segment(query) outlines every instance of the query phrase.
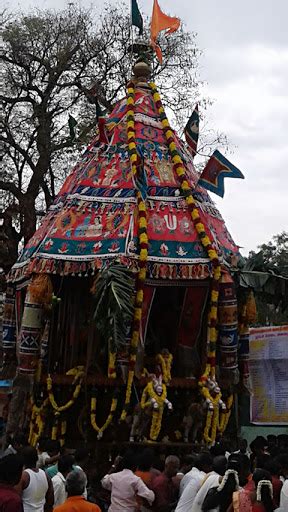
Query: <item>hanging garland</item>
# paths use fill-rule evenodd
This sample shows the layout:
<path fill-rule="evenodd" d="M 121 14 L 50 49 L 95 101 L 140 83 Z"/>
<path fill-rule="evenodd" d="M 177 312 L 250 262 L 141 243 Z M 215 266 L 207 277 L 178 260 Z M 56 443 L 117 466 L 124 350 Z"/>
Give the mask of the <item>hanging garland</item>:
<path fill-rule="evenodd" d="M 60 429 L 60 446 L 63 447 L 65 443 L 65 437 L 67 429 L 67 422 L 66 420 L 62 420 L 61 422 Z"/>
<path fill-rule="evenodd" d="M 111 378 L 116 379 L 116 352 L 113 352 L 109 351 L 108 371 L 108 378 Z"/>
<path fill-rule="evenodd" d="M 231 415 L 234 397 L 232 392 L 232 394 L 230 394 L 227 400 L 226 407 L 226 409 L 222 411 L 220 418 L 219 427 L 218 429 L 221 434 L 225 432 L 226 429 Z"/>
<path fill-rule="evenodd" d="M 147 407 L 153 406 L 153 410 L 150 431 L 150 440 L 156 441 L 158 437 L 161 430 L 163 413 L 164 411 L 164 406 L 167 401 L 167 389 L 164 383 L 162 385 L 162 392 L 159 396 L 155 391 L 153 386 L 153 382 L 151 380 L 146 386 L 143 391 L 140 404 L 142 409 L 144 409 Z"/>
<path fill-rule="evenodd" d="M 58 432 L 59 420 L 60 412 L 54 412 L 54 420 L 51 433 L 51 440 L 56 441 L 58 437 Z"/>
<path fill-rule="evenodd" d="M 50 373 L 48 376 L 46 381 L 47 385 L 48 398 L 53 408 L 56 413 L 60 413 L 67 410 L 74 404 L 80 393 L 83 379 L 84 375 L 84 366 L 80 366 L 72 369 L 67 372 L 66 375 L 74 375 L 73 384 L 78 381 L 78 383 L 76 386 L 71 399 L 64 405 L 60 406 L 56 403 L 53 392 L 53 383 Z"/>
<path fill-rule="evenodd" d="M 150 431 L 150 439 L 153 441 L 157 441 L 157 439 L 159 435 L 161 430 L 164 407 L 159 407 L 159 409 L 157 410 L 153 410 L 152 417 L 152 419 Z"/>
<path fill-rule="evenodd" d="M 142 198 L 141 193 L 137 190 L 136 194 L 138 210 L 138 230 L 140 250 L 139 259 L 139 271 L 136 280 L 136 292 L 134 314 L 130 346 L 128 374 L 124 407 L 121 416 L 121 420 L 125 420 L 131 399 L 132 385 L 134 377 L 136 359 L 140 333 L 140 325 L 141 321 L 144 292 L 144 283 L 146 278 L 148 250 L 147 221 L 147 215 L 145 202 Z M 136 149 L 134 108 L 135 106 L 135 87 L 133 82 L 130 82 L 127 87 L 127 128 L 128 150 L 131 168 L 133 176 L 136 176 L 138 167 L 142 163 Z"/>
<path fill-rule="evenodd" d="M 160 363 L 162 372 L 163 380 L 166 384 L 170 382 L 171 380 L 171 371 L 173 359 L 173 355 L 168 352 L 161 351 L 163 352 L 158 354 L 157 353 L 156 360 Z"/>
<path fill-rule="evenodd" d="M 211 403 L 215 400 L 205 386 L 209 377 L 215 380 L 216 353 L 217 331 L 217 317 L 219 290 L 219 282 L 221 274 L 221 268 L 217 252 L 206 232 L 205 227 L 201 220 L 198 208 L 190 187 L 183 162 L 176 145 L 174 135 L 169 123 L 156 86 L 152 81 L 150 86 L 155 104 L 158 111 L 161 122 L 166 138 L 175 173 L 178 177 L 180 184 L 180 188 L 185 199 L 196 231 L 203 246 L 206 250 L 212 266 L 212 273 L 213 277 L 211 291 L 210 306 L 208 316 L 207 343 L 207 357 L 206 368 L 199 381 L 199 385 L 202 395 L 208 398 Z M 212 430 L 211 437 L 214 437 L 217 411 L 215 409 L 215 420 L 211 419 L 210 414 L 207 414 L 205 432 L 208 428 L 208 424 L 212 422 Z"/>
<path fill-rule="evenodd" d="M 103 432 L 105 431 L 112 421 L 116 407 L 117 409 L 118 399 L 115 397 L 113 397 L 112 400 L 109 414 L 105 422 L 102 427 L 98 427 L 96 420 L 96 409 L 97 401 L 96 396 L 92 396 L 94 397 L 91 397 L 91 412 L 90 416 L 91 424 L 93 428 L 98 434 L 97 437 L 99 441 L 103 436 Z"/>
<path fill-rule="evenodd" d="M 29 428 L 29 432 L 28 443 L 33 447 L 35 447 L 44 430 L 45 423 L 44 422 L 42 416 L 44 408 L 48 405 L 50 399 L 46 398 L 43 403 L 39 407 L 35 404 L 33 399 L 31 399 L 31 404 L 32 406 L 30 423 Z"/>

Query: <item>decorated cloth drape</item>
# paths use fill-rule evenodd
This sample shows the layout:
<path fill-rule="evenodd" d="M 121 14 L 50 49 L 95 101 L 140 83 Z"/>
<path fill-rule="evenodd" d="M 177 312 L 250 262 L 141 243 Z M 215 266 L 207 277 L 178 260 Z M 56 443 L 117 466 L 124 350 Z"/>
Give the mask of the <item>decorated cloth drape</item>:
<path fill-rule="evenodd" d="M 138 271 L 137 202 L 135 195 L 135 181 L 131 172 L 127 141 L 127 105 L 125 99 L 119 101 L 106 121 L 106 129 L 112 142 L 108 146 L 96 139 L 89 147 L 64 184 L 38 229 L 25 247 L 19 260 L 13 267 L 10 278 L 16 280 L 30 276 L 32 272 L 65 275 L 81 275 L 103 269 L 115 258 L 126 264 L 133 270 Z M 185 198 L 179 192 L 179 183 L 156 106 L 150 91 L 143 87 L 135 87 L 135 135 L 137 151 L 142 158 L 147 181 L 147 196 L 146 200 L 149 246 L 147 268 L 147 277 L 151 279 L 202 280 L 211 276 L 211 264 L 193 225 Z M 206 227 L 207 233 L 217 248 L 220 259 L 228 258 L 231 253 L 238 254 L 238 249 L 226 227 L 223 218 L 205 190 L 197 185 L 198 177 L 191 154 L 174 132 L 175 143 L 185 165 L 188 183 L 193 193 L 201 221 Z"/>
<path fill-rule="evenodd" d="M 2 340 L 3 358 L 3 362 L 4 366 L 9 366 L 9 364 L 16 361 L 16 317 L 15 310 L 16 306 L 15 301 L 15 287 L 12 285 L 8 285 L 7 287 L 4 305 L 3 317 Z"/>
<path fill-rule="evenodd" d="M 34 375 L 36 371 L 40 352 L 42 325 L 43 305 L 32 302 L 30 293 L 28 290 L 25 301 L 20 334 L 19 337 L 18 360 L 19 360 L 18 367 L 18 372 L 27 375 Z"/>
<path fill-rule="evenodd" d="M 197 375 L 201 367 L 200 363 L 202 354 L 197 351 L 197 346 L 200 338 L 209 292 L 209 288 L 208 283 L 202 282 L 195 286 L 188 286 L 185 291 L 178 329 L 177 349 L 178 363 L 180 366 L 184 376 L 188 376 Z M 206 330 L 203 334 L 204 340 L 206 336 Z"/>
<path fill-rule="evenodd" d="M 221 369 L 227 371 L 235 371 L 238 367 L 238 320 L 237 299 L 234 281 L 228 272 L 223 272 L 221 278 L 219 288 L 219 301 L 218 324 L 218 338 L 219 364 Z"/>
<path fill-rule="evenodd" d="M 244 296 L 240 297 L 240 302 L 241 302 L 239 310 L 238 326 L 239 332 L 239 366 L 240 376 L 241 382 L 244 388 L 249 392 L 251 391 L 251 384 L 249 366 L 249 326 L 256 322 L 257 314 L 255 299 L 254 294 L 252 290 L 246 290 Z"/>
<path fill-rule="evenodd" d="M 144 347 L 146 338 L 148 324 L 152 307 L 156 290 L 157 289 L 153 286 L 149 286 L 145 285 L 143 291 L 144 294 L 143 301 L 142 313 L 140 329 L 140 341 L 142 346 Z"/>
<path fill-rule="evenodd" d="M 31 280 L 28 286 L 24 304 L 21 327 L 17 344 L 18 362 L 18 366 L 17 370 L 19 374 L 29 375 L 33 376 L 35 374 L 40 356 L 41 339 L 43 331 L 42 316 L 43 318 L 43 307 L 51 302 L 53 288 L 49 276 L 45 275 L 36 275 Z M 44 342 L 48 334 L 44 328 Z"/>

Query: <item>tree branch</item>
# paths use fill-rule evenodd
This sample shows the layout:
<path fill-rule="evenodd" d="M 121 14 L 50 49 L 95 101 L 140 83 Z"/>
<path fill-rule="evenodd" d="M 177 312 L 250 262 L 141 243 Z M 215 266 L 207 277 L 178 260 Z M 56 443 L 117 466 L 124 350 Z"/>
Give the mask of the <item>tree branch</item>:
<path fill-rule="evenodd" d="M 3 190 L 10 192 L 14 197 L 20 201 L 23 197 L 23 194 L 17 187 L 13 182 L 7 182 L 3 180 L 0 180 L 0 189 Z"/>

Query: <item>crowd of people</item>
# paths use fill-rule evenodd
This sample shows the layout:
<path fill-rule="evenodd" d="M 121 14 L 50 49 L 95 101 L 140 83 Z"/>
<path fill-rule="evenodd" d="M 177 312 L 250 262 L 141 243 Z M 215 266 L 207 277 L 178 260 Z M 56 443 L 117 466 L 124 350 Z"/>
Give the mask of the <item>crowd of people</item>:
<path fill-rule="evenodd" d="M 209 450 L 199 446 L 191 453 L 182 454 L 178 456 L 162 451 L 158 455 L 149 447 L 136 448 L 117 456 L 109 469 L 105 470 L 101 461 L 94 460 L 88 448 L 82 447 L 75 451 L 61 450 L 57 442 L 43 439 L 39 443 L 37 449 L 27 445 L 23 435 L 17 435 L 3 452 L 0 461 L 0 512 L 149 512 L 270 512 L 275 511 L 288 512 L 288 435 L 258 437 L 248 446 L 244 439 L 239 440 L 239 449 L 235 451 L 229 450 L 228 442 L 220 441 Z"/>

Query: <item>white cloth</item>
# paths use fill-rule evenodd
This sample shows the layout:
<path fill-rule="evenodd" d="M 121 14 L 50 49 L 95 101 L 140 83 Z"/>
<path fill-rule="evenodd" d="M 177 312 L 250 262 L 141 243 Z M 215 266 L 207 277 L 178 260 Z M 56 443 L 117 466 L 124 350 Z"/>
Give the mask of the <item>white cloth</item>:
<path fill-rule="evenodd" d="M 104 476 L 101 482 L 103 487 L 111 492 L 111 504 L 109 508 L 109 512 L 135 512 L 137 505 L 137 495 L 147 500 L 150 505 L 153 502 L 155 497 L 153 492 L 143 483 L 142 479 L 137 476 L 129 469 L 125 469 L 119 472 Z"/>
<path fill-rule="evenodd" d="M 250 460 L 251 453 L 252 452 L 248 450 L 250 449 L 247 449 L 244 455 L 246 455 Z M 234 450 L 233 454 L 238 454 L 243 453 L 239 450 L 235 451 Z"/>
<path fill-rule="evenodd" d="M 38 455 L 37 467 L 40 468 L 44 468 L 46 464 L 46 462 L 50 457 L 48 453 L 47 452 L 43 452 L 39 454 Z"/>
<path fill-rule="evenodd" d="M 37 472 L 30 469 L 23 470 L 29 475 L 30 480 L 28 486 L 23 491 L 22 496 L 23 508 L 24 512 L 43 512 L 46 499 L 46 495 L 48 488 L 48 482 L 46 474 L 41 468 Z"/>
<path fill-rule="evenodd" d="M 205 472 L 201 471 L 194 467 L 192 470 L 187 473 L 183 478 L 180 483 L 180 492 L 181 494 L 175 512 L 191 512 L 191 508 L 197 493 L 205 477 Z M 181 483 L 185 484 L 182 487 L 182 494 L 181 491 Z M 183 482 L 184 478 L 186 480 Z"/>
<path fill-rule="evenodd" d="M 66 488 L 65 489 L 66 480 L 62 473 L 58 471 L 58 472 L 52 479 L 53 488 L 54 492 L 54 506 L 60 505 L 64 503 L 66 501 L 67 497 Z"/>
<path fill-rule="evenodd" d="M 12 448 L 14 447 L 10 444 L 4 452 L 3 455 L 3 457 L 13 454 L 13 455 L 18 453 L 17 452 L 14 448 Z"/>
<path fill-rule="evenodd" d="M 205 473 L 204 472 L 199 470 L 195 467 L 193 467 L 190 471 L 185 474 L 180 483 L 180 492 L 179 490 L 180 496 L 181 496 L 184 490 L 188 483 L 192 480 L 201 478 L 201 482 L 204 479 L 205 475 Z"/>
<path fill-rule="evenodd" d="M 287 478 L 283 484 L 280 495 L 280 509 L 281 507 L 285 510 L 288 510 L 288 480 Z"/>
<path fill-rule="evenodd" d="M 195 497 L 192 507 L 192 508 L 189 509 L 189 512 L 202 512 L 202 506 L 205 498 L 207 494 L 210 489 L 219 485 L 219 481 L 220 475 L 215 472 L 211 472 L 203 482 Z M 218 510 L 218 506 L 216 509 L 211 509 L 211 511 L 209 512 L 215 512 Z"/>

